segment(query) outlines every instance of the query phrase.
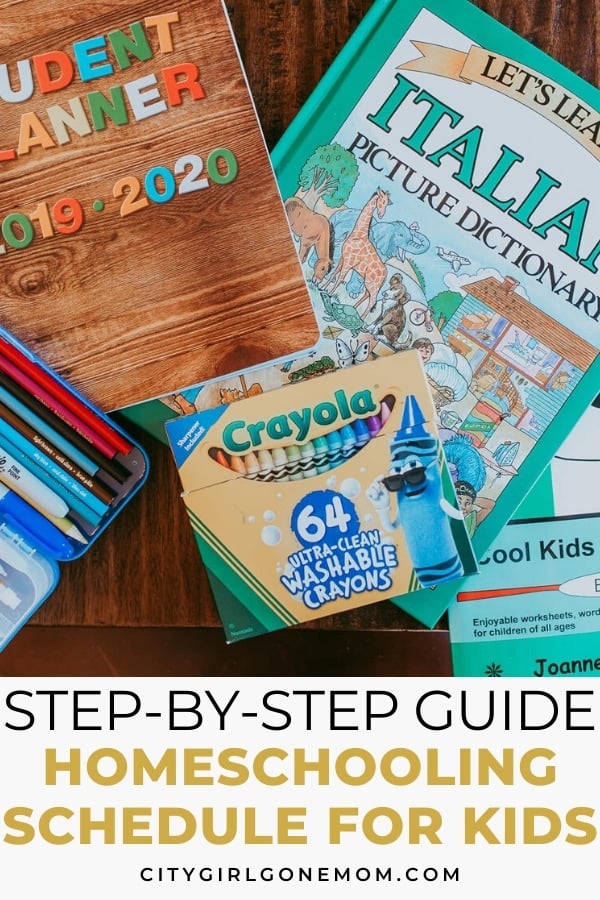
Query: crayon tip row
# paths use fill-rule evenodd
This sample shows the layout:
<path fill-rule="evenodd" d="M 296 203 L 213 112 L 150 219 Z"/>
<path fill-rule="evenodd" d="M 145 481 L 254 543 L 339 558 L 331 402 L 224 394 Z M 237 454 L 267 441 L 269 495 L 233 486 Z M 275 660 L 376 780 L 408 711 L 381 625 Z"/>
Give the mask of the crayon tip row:
<path fill-rule="evenodd" d="M 391 413 L 395 398 L 388 396 L 381 402 L 379 414 L 363 418 L 358 418 L 326 434 L 318 436 L 301 444 L 294 444 L 267 449 L 263 448 L 240 455 L 230 454 L 221 448 L 213 447 L 209 448 L 209 456 L 222 466 L 244 477 L 265 482 L 278 483 L 303 480 L 331 471 L 352 457 L 380 433 Z"/>

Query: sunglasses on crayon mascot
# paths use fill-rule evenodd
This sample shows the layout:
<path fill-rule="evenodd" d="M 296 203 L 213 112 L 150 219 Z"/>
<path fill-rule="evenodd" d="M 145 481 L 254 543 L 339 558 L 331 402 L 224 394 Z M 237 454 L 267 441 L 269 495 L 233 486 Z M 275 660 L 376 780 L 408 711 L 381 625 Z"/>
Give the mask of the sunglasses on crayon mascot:
<path fill-rule="evenodd" d="M 421 488 L 425 485 L 428 467 L 419 464 L 411 464 L 402 471 L 394 471 L 380 480 L 390 493 L 397 493 L 401 491 L 405 488 L 409 489 L 409 493 L 414 494 L 422 492 L 414 489 Z"/>

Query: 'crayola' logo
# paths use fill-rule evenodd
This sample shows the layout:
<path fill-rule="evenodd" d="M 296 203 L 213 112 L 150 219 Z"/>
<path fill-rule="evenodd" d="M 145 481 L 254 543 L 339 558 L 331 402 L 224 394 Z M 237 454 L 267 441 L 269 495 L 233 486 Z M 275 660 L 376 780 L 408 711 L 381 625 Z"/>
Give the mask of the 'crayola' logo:
<path fill-rule="evenodd" d="M 368 416 L 377 412 L 379 405 L 368 389 L 357 391 L 348 398 L 344 390 L 340 389 L 334 392 L 333 401 L 324 401 L 317 404 L 312 409 L 308 407 L 276 415 L 269 419 L 248 423 L 240 418 L 228 424 L 223 431 L 223 442 L 226 449 L 233 452 L 242 452 L 262 446 L 265 437 L 272 441 L 290 439 L 299 444 L 307 439 L 312 423 L 322 427 L 330 427 L 340 419 L 347 420 L 357 416 Z"/>

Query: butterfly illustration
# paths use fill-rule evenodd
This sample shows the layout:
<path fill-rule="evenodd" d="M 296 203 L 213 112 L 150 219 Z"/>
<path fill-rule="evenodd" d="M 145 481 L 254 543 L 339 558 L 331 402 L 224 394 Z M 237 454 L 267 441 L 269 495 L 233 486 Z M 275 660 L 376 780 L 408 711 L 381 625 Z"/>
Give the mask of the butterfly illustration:
<path fill-rule="evenodd" d="M 335 342 L 336 350 L 340 367 L 344 368 L 367 361 L 370 353 L 370 341 L 367 339 L 359 343 L 357 339 L 351 341 L 349 346 L 345 341 L 338 337 Z"/>

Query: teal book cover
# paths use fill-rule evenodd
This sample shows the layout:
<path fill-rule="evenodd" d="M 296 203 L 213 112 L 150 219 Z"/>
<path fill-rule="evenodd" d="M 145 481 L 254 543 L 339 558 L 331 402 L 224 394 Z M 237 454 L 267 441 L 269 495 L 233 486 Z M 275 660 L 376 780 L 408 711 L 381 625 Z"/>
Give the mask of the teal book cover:
<path fill-rule="evenodd" d="M 377 0 L 273 151 L 272 161 L 320 329 L 320 340 L 308 354 L 190 390 L 170 399 L 172 416 L 236 400 L 348 366 L 366 366 L 374 359 L 415 347 L 421 354 L 436 410 L 436 422 L 477 557 L 481 559 L 549 463 L 564 438 L 596 396 L 599 375 L 600 319 L 600 210 L 589 189 L 597 181 L 600 134 L 599 91 L 466 0 L 449 4 L 440 0 Z M 392 601 L 427 626 L 435 625 L 454 598 L 453 588 L 440 586 Z"/>
<path fill-rule="evenodd" d="M 590 407 L 554 457 L 541 486 L 536 488 L 535 518 L 531 518 L 532 507 L 526 502 L 480 561 L 480 573 L 477 577 L 465 580 L 449 610 L 449 622 L 453 669 L 456 676 L 600 676 L 600 435 L 600 399 Z"/>
<path fill-rule="evenodd" d="M 439 430 L 478 558 L 482 558 L 597 393 L 600 337 L 598 209 L 588 197 L 598 172 L 599 91 L 468 2 L 380 2 L 370 11 L 275 150 L 274 163 L 288 210 L 291 197 L 328 219 L 333 231 L 332 267 L 323 276 L 315 247 L 306 255 L 307 276 L 319 286 L 323 304 L 334 308 L 336 334 L 328 342 L 350 337 L 344 316 L 347 308 L 360 315 L 364 326 L 354 334 L 358 343 L 378 337 L 380 345 L 420 348 L 437 412 Z M 426 625 L 435 625 L 456 595 L 454 586 L 398 597 L 394 602 Z M 402 327 L 395 337 L 384 329 L 392 286 L 400 281 L 405 292 L 398 320 Z M 388 256 L 378 243 L 381 228 L 412 237 L 396 243 Z"/>

